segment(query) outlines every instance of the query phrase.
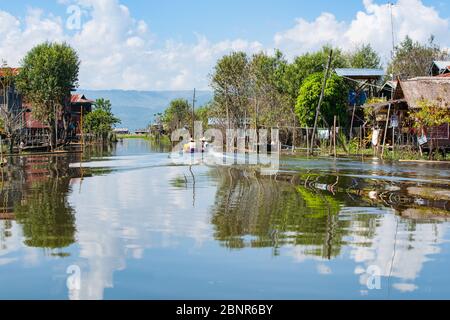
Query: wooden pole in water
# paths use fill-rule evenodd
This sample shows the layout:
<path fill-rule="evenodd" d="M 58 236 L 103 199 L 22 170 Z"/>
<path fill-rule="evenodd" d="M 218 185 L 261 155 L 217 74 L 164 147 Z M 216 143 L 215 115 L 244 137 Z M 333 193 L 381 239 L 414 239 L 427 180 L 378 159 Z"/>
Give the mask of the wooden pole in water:
<path fill-rule="evenodd" d="M 307 125 L 306 129 L 306 133 L 307 149 L 307 154 L 309 154 L 309 131 L 308 133 L 309 129 Z"/>
<path fill-rule="evenodd" d="M 383 142 L 381 158 L 383 159 L 384 157 L 384 153 L 385 149 L 386 139 L 388 128 L 390 118 L 391 104 L 389 104 L 387 117 L 386 122 L 384 137 Z"/>
<path fill-rule="evenodd" d="M 360 126 L 359 138 L 360 138 L 359 144 L 359 148 L 358 152 L 360 152 L 363 147 L 363 137 L 362 126 Z"/>
<path fill-rule="evenodd" d="M 81 110 L 80 121 L 80 127 L 81 141 L 81 145 L 84 146 L 84 139 L 83 122 L 83 107 L 81 104 L 81 108 L 80 112 Z"/>
<path fill-rule="evenodd" d="M 327 64 L 325 75 L 323 81 L 321 92 L 318 103 L 315 116 L 315 120 L 312 134 L 310 146 L 311 148 L 311 155 L 313 152 L 314 146 L 315 132 L 317 128 L 318 121 L 318 117 L 320 112 L 320 108 L 322 103 L 327 82 L 331 65 L 333 54 L 333 50 L 330 50 L 330 52 Z"/>
<path fill-rule="evenodd" d="M 335 114 L 334 118 L 333 133 L 333 139 L 334 151 L 334 155 L 335 159 L 337 157 L 336 142 L 336 126 L 337 118 Z"/>
<path fill-rule="evenodd" d="M 194 134 L 195 118 L 195 110 L 196 94 L 196 89 L 194 88 L 193 98 L 192 105 L 192 136 L 190 137 L 194 138 Z"/>
<path fill-rule="evenodd" d="M 392 152 L 394 156 L 395 154 L 395 129 L 393 125 L 392 127 Z"/>
<path fill-rule="evenodd" d="M 0 165 L 2 166 L 4 165 L 3 156 L 3 142 L 1 134 L 0 136 L 0 151 L 1 159 L 1 163 Z"/>
<path fill-rule="evenodd" d="M 296 123 L 295 121 L 296 119 L 294 114 L 293 129 L 293 135 L 292 148 L 292 152 L 295 152 L 296 138 Z"/>
<path fill-rule="evenodd" d="M 353 130 L 354 120 L 356 108 L 356 104 L 355 102 L 353 109 L 351 124 L 350 131 L 350 140 L 352 140 L 353 136 Z"/>

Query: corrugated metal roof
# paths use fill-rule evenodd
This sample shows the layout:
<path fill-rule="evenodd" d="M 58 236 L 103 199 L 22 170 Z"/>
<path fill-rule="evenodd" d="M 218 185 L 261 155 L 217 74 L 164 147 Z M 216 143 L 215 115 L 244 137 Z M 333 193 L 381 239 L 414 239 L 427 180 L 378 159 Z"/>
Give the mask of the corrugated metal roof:
<path fill-rule="evenodd" d="M 94 103 L 94 101 L 88 99 L 82 94 L 72 94 L 71 97 L 71 103 Z"/>
<path fill-rule="evenodd" d="M 356 68 L 337 68 L 339 69 L 335 69 L 335 71 L 338 76 L 345 77 L 382 77 L 386 74 L 385 73 L 383 69 L 374 69 L 360 68 L 362 69 Z"/>
<path fill-rule="evenodd" d="M 440 70 L 444 70 L 450 68 L 450 61 L 435 61 L 433 62 Z"/>

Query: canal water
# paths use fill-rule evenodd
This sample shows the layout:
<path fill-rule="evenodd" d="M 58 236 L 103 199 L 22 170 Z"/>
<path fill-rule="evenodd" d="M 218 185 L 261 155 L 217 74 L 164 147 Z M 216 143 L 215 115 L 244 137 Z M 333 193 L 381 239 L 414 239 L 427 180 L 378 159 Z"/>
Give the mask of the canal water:
<path fill-rule="evenodd" d="M 112 147 L 88 149 L 82 154 L 12 158 L 8 167 L 3 169 L 0 207 L 0 299 L 329 299 L 449 299 L 450 292 L 450 166 L 442 164 L 384 163 L 374 159 L 311 159 L 282 156 L 280 172 L 272 176 L 263 176 L 251 168 L 228 166 L 185 165 L 171 161 L 167 149 L 144 140 L 126 140 Z"/>

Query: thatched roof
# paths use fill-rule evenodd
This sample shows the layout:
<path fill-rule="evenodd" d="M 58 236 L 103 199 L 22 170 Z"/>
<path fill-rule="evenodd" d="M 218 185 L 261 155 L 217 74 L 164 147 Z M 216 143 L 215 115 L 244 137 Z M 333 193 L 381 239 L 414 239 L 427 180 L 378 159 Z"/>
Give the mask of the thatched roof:
<path fill-rule="evenodd" d="M 450 108 L 450 78 L 434 77 L 420 77 L 401 82 L 397 89 L 396 96 L 400 91 L 407 102 L 410 108 L 418 108 L 419 101 L 426 100 L 442 106 Z"/>

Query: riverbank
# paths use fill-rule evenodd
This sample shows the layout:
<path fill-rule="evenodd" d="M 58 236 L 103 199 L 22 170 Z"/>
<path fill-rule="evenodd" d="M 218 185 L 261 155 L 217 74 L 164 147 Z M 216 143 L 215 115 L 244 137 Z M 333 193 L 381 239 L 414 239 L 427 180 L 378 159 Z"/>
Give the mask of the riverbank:
<path fill-rule="evenodd" d="M 124 134 L 120 135 L 117 135 L 117 138 L 120 142 L 120 140 L 129 139 L 140 139 L 163 144 L 170 144 L 171 142 L 169 137 L 167 136 L 161 136 L 157 137 L 152 135 L 132 134 Z"/>

